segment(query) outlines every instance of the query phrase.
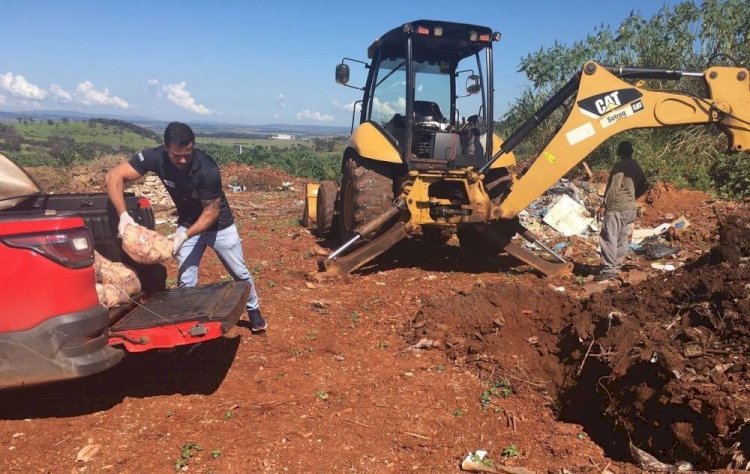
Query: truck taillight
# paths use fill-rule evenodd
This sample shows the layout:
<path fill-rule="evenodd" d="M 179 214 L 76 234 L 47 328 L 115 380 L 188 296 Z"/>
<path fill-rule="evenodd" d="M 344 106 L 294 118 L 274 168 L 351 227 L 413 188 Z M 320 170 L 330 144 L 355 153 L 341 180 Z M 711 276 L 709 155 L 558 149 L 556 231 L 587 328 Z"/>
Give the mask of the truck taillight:
<path fill-rule="evenodd" d="M 87 229 L 83 228 L 45 233 L 19 235 L 2 238 L 2 242 L 11 247 L 27 249 L 38 253 L 68 268 L 76 269 L 91 266 L 94 261 L 94 251 L 91 236 Z"/>

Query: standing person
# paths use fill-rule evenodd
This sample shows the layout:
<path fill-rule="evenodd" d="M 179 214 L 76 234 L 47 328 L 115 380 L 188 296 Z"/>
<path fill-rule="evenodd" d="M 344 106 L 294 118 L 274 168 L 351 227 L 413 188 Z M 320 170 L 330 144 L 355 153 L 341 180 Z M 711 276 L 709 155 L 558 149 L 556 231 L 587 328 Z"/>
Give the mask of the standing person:
<path fill-rule="evenodd" d="M 632 233 L 632 225 L 637 216 L 636 199 L 646 192 L 648 185 L 644 173 L 636 161 L 632 159 L 633 149 L 631 141 L 623 141 L 618 144 L 617 153 L 619 159 L 615 164 L 610 172 L 603 202 L 597 211 L 597 215 L 602 221 L 601 238 L 600 242 L 603 265 L 600 274 L 594 277 L 598 281 L 604 281 L 617 277 L 623 264 L 628 250 L 630 237 Z"/>
<path fill-rule="evenodd" d="M 118 227 L 120 235 L 128 224 L 136 224 L 127 212 L 123 194 L 124 183 L 136 180 L 149 171 L 154 172 L 160 179 L 169 193 L 177 209 L 178 217 L 176 232 L 168 236 L 174 243 L 174 253 L 179 265 L 179 287 L 191 287 L 197 285 L 199 264 L 207 246 L 211 246 L 235 281 L 245 281 L 250 287 L 250 295 L 246 308 L 252 332 L 262 332 L 268 327 L 260 312 L 259 301 L 253 279 L 244 261 L 242 246 L 232 213 L 223 190 L 218 166 L 210 156 L 194 147 L 195 137 L 191 128 L 183 123 L 171 122 L 164 131 L 164 145 L 138 152 L 127 162 L 122 163 L 107 173 L 106 180 L 108 195 L 120 217 Z"/>

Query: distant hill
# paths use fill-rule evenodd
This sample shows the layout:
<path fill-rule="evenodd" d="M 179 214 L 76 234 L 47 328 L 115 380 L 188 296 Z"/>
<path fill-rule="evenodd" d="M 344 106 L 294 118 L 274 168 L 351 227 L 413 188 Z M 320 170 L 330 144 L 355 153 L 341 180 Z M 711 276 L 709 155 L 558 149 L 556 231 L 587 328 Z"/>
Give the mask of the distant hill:
<path fill-rule="evenodd" d="M 96 124 L 96 123 L 129 131 L 148 139 L 154 140 L 158 142 L 162 141 L 162 135 L 156 133 L 150 129 L 139 126 L 132 123 L 116 119 L 91 118 L 86 122 Z"/>
<path fill-rule="evenodd" d="M 297 136 L 336 136 L 349 135 L 350 127 L 324 125 L 274 124 L 253 125 L 208 121 L 188 121 L 197 134 L 215 135 L 220 133 L 235 134 L 239 136 L 266 135 L 285 133 L 293 134 Z M 141 116 L 137 116 L 110 114 L 97 114 L 93 115 L 75 111 L 32 111 L 14 112 L 0 111 L 0 122 L 13 122 L 20 118 L 32 118 L 37 121 L 44 120 L 59 120 L 66 118 L 72 121 L 87 121 L 91 119 L 103 119 L 127 122 L 152 131 L 161 137 L 169 121 L 153 119 Z"/>

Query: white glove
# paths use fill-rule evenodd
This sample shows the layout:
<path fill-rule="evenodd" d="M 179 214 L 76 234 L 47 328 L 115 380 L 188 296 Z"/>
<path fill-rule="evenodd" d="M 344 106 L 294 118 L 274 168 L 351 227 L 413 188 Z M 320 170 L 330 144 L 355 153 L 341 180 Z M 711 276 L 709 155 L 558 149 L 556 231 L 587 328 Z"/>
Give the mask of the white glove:
<path fill-rule="evenodd" d="M 188 239 L 186 232 L 182 231 L 178 231 L 178 232 L 168 235 L 167 238 L 171 239 L 173 243 L 173 255 L 176 256 L 183 245 Z"/>
<path fill-rule="evenodd" d="M 118 226 L 118 232 L 120 236 L 122 236 L 127 225 L 137 225 L 133 218 L 129 214 L 127 211 L 120 214 Z"/>

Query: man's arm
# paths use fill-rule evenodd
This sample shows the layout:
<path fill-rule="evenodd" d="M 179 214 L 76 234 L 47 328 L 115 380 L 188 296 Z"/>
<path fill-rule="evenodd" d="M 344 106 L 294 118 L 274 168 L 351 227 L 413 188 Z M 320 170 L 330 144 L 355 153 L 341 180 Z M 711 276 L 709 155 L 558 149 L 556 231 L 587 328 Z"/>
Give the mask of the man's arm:
<path fill-rule="evenodd" d="M 614 173 L 611 177 L 610 181 L 605 193 L 604 199 L 602 204 L 604 208 L 609 208 L 612 204 L 618 191 L 620 190 L 624 176 L 624 171 L 615 168 L 611 171 Z"/>
<path fill-rule="evenodd" d="M 218 198 L 207 200 L 200 200 L 203 207 L 203 211 L 194 224 L 187 229 L 186 233 L 189 238 L 199 234 L 209 229 L 217 222 L 221 205 L 221 197 L 216 197 Z"/>
<path fill-rule="evenodd" d="M 137 171 L 128 162 L 124 162 L 119 165 L 108 172 L 105 179 L 108 196 L 119 216 L 127 210 L 123 193 L 125 183 L 139 179 L 143 175 Z"/>

